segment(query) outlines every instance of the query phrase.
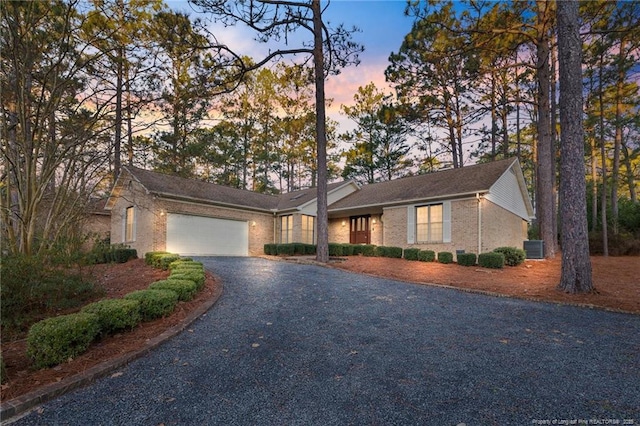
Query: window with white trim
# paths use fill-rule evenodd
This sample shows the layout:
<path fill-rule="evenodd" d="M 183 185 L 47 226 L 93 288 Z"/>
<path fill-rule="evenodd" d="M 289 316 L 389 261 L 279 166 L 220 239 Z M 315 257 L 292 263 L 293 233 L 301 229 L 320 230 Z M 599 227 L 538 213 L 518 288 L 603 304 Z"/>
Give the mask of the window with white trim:
<path fill-rule="evenodd" d="M 302 215 L 302 235 L 301 242 L 307 244 L 314 244 L 315 216 Z"/>
<path fill-rule="evenodd" d="M 125 209 L 125 237 L 124 242 L 131 242 L 135 241 L 135 208 L 132 206 Z"/>
<path fill-rule="evenodd" d="M 443 204 L 435 204 L 416 207 L 416 243 L 443 242 Z"/>
<path fill-rule="evenodd" d="M 280 217 L 280 243 L 288 243 L 293 242 L 293 215 L 286 215 Z"/>

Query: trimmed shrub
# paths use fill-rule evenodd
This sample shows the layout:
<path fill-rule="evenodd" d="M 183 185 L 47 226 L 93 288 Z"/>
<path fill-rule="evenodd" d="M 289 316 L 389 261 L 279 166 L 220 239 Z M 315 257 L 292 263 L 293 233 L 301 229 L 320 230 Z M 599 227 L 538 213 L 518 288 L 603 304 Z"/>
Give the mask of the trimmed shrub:
<path fill-rule="evenodd" d="M 317 251 L 316 245 L 312 244 L 304 244 L 305 250 L 305 254 L 308 255 L 312 255 L 316 254 L 316 249 Z"/>
<path fill-rule="evenodd" d="M 277 247 L 277 255 L 286 255 L 290 256 L 294 254 L 294 245 L 289 243 L 285 243 L 287 244 L 278 244 Z"/>
<path fill-rule="evenodd" d="M 353 255 L 362 255 L 363 253 L 363 245 L 357 244 L 353 244 L 351 245 L 353 248 Z"/>
<path fill-rule="evenodd" d="M 193 270 L 179 270 L 171 273 L 169 279 L 189 280 L 195 283 L 197 291 L 200 291 L 204 286 L 205 280 L 206 278 L 204 272 Z"/>
<path fill-rule="evenodd" d="M 294 255 L 304 255 L 305 253 L 305 245 L 301 243 L 293 243 L 293 247 Z"/>
<path fill-rule="evenodd" d="M 277 245 L 272 243 L 267 243 L 269 244 L 264 244 L 264 254 L 267 255 L 274 256 L 272 255 L 277 255 Z"/>
<path fill-rule="evenodd" d="M 328 247 L 329 256 L 342 256 L 343 254 L 343 245 L 339 243 L 330 243 L 329 242 Z"/>
<path fill-rule="evenodd" d="M 49 318 L 34 324 L 30 329 L 27 336 L 27 355 L 32 359 L 35 368 L 46 368 L 62 363 L 83 353 L 100 333 L 100 328 L 98 316 L 90 313 L 75 313 L 72 314 Z"/>
<path fill-rule="evenodd" d="M 137 249 L 118 247 L 112 248 L 111 254 L 112 260 L 117 263 L 125 263 L 130 260 L 137 258 Z"/>
<path fill-rule="evenodd" d="M 0 355 L 0 383 L 3 384 L 7 381 L 7 372 L 6 367 L 2 358 L 1 353 Z"/>
<path fill-rule="evenodd" d="M 436 255 L 434 251 L 430 250 L 420 250 L 418 254 L 418 260 L 421 261 L 427 262 L 431 262 L 435 261 L 436 257 Z"/>
<path fill-rule="evenodd" d="M 383 246 L 377 246 L 375 249 L 375 256 L 381 257 L 398 258 L 402 258 L 402 253 L 403 251 L 401 247 Z"/>
<path fill-rule="evenodd" d="M 155 266 L 155 258 L 162 255 L 169 254 L 171 253 L 164 251 L 153 251 L 151 252 L 147 252 L 144 257 L 145 259 L 145 263 L 152 266 Z"/>
<path fill-rule="evenodd" d="M 182 262 L 182 263 L 175 265 L 171 270 L 172 272 L 178 270 L 189 270 L 204 271 L 204 266 L 202 263 L 198 262 Z"/>
<path fill-rule="evenodd" d="M 351 244 L 342 244 L 343 254 L 345 256 L 354 256 L 355 246 Z"/>
<path fill-rule="evenodd" d="M 124 296 L 125 299 L 130 300 L 136 300 L 140 302 L 140 311 L 143 321 L 148 321 L 168 315 L 174 310 L 178 300 L 178 296 L 175 291 L 160 289 L 147 289 L 135 291 Z"/>
<path fill-rule="evenodd" d="M 176 254 L 163 254 L 165 255 L 160 255 L 154 258 L 155 260 L 155 267 L 165 270 L 169 269 L 169 265 L 173 262 L 180 259 L 180 256 Z"/>
<path fill-rule="evenodd" d="M 481 253 L 478 257 L 478 264 L 483 267 L 488 268 L 498 269 L 503 268 L 505 260 L 505 256 L 501 253 L 495 252 L 491 252 L 487 253 Z"/>
<path fill-rule="evenodd" d="M 420 251 L 420 249 L 414 248 L 406 248 L 408 249 L 404 249 L 404 254 L 403 252 L 404 259 L 409 260 L 418 260 L 418 254 Z"/>
<path fill-rule="evenodd" d="M 461 253 L 457 255 L 457 263 L 462 266 L 475 266 L 476 264 L 477 257 L 475 253 Z"/>
<path fill-rule="evenodd" d="M 450 252 L 439 252 L 437 256 L 438 261 L 439 263 L 448 264 L 453 262 L 453 254 Z"/>
<path fill-rule="evenodd" d="M 172 270 L 183 267 L 196 267 L 198 268 L 203 267 L 202 263 L 197 261 L 180 259 L 181 260 L 174 261 L 169 264 L 168 269 Z"/>
<path fill-rule="evenodd" d="M 526 257 L 526 253 L 523 249 L 519 249 L 514 247 L 500 247 L 493 250 L 495 252 L 503 254 L 505 259 L 503 264 L 510 266 L 515 266 L 519 265 L 524 262 Z"/>
<path fill-rule="evenodd" d="M 113 334 L 119 331 L 132 329 L 142 321 L 139 308 L 140 302 L 135 300 L 115 299 L 107 299 L 86 305 L 82 308 L 80 312 L 93 314 L 97 316 L 100 327 L 100 333 L 103 335 Z"/>
<path fill-rule="evenodd" d="M 362 251 L 361 252 L 363 256 L 366 256 L 371 257 L 376 255 L 376 245 L 367 244 L 366 245 L 362 245 L 360 246 Z"/>
<path fill-rule="evenodd" d="M 157 281 L 149 285 L 149 289 L 154 290 L 170 290 L 175 292 L 178 296 L 178 301 L 187 301 L 193 298 L 197 291 L 197 287 L 194 281 L 184 279 L 168 278 L 170 279 Z"/>

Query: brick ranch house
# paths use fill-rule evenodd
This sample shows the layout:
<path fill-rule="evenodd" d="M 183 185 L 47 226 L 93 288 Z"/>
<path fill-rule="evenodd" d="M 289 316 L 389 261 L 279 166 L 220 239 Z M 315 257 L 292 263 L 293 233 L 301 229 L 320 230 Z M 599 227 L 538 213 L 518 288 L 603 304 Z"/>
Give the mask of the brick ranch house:
<path fill-rule="evenodd" d="M 361 186 L 352 181 L 328 184 L 329 242 L 407 247 L 454 252 L 461 250 L 477 253 L 489 251 L 500 246 L 522 247 L 527 235 L 527 224 L 533 217 L 533 210 L 519 162 L 514 158 Z M 314 243 L 316 239 L 316 189 L 312 188 L 279 195 L 267 195 L 153 172 L 133 167 L 124 167 L 106 204 L 106 209 L 111 211 L 111 242 L 129 244 L 141 256 L 146 252 L 164 250 L 185 255 L 220 255 L 249 256 L 262 254 L 264 243 Z"/>

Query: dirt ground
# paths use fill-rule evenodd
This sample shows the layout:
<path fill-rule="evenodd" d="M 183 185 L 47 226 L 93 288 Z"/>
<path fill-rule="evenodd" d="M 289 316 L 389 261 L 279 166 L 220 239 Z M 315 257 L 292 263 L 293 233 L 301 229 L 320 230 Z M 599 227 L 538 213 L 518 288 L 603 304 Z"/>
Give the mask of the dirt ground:
<path fill-rule="evenodd" d="M 399 259 L 353 256 L 342 262 L 336 262 L 332 266 L 354 272 L 374 275 L 417 283 L 434 284 L 482 291 L 526 299 L 588 305 L 629 312 L 640 313 L 640 257 L 591 257 L 594 285 L 595 289 L 594 293 L 570 295 L 558 290 L 561 271 L 561 255 L 558 255 L 554 260 L 528 260 L 519 266 L 513 267 L 506 266 L 502 269 L 494 269 L 460 266 L 456 264 L 442 264 L 435 262 L 422 262 Z"/>
<path fill-rule="evenodd" d="M 398 259 L 355 256 L 330 264 L 334 267 L 355 272 L 381 276 L 410 282 L 441 285 L 478 290 L 509 296 L 529 299 L 588 305 L 640 314 L 640 257 L 592 257 L 592 263 L 596 290 L 593 294 L 569 295 L 556 290 L 560 277 L 560 258 L 548 261 L 527 261 L 523 265 L 496 270 L 450 264 L 428 263 Z M 2 355 L 7 367 L 8 382 L 1 386 L 2 402 L 71 376 L 110 359 L 118 357 L 142 347 L 147 340 L 176 325 L 180 324 L 191 310 L 211 299 L 221 284 L 208 275 L 204 290 L 191 302 L 180 302 L 173 314 L 169 317 L 141 324 L 132 331 L 103 339 L 78 358 L 53 368 L 33 371 L 25 354 L 26 348 L 25 340 L 2 344 Z M 145 265 L 143 260 L 139 259 L 122 264 L 93 266 L 89 271 L 96 281 L 106 289 L 108 298 L 120 297 L 134 290 L 146 288 L 151 282 L 165 278 L 168 274 Z"/>

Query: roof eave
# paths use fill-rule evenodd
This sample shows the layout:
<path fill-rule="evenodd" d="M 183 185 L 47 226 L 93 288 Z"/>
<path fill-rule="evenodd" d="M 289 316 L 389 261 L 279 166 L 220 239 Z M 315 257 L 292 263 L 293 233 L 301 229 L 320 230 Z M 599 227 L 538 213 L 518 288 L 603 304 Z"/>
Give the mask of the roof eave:
<path fill-rule="evenodd" d="M 199 204 L 213 205 L 218 206 L 242 210 L 247 210 L 267 213 L 271 213 L 275 210 L 268 208 L 263 208 L 252 206 L 242 205 L 230 203 L 221 202 L 193 197 L 168 193 L 157 191 L 153 191 L 152 194 L 162 198 L 178 200 L 190 201 Z"/>
<path fill-rule="evenodd" d="M 335 209 L 329 208 L 328 211 L 332 213 L 357 209 L 362 209 L 378 207 L 392 207 L 415 204 L 423 202 L 427 202 L 439 200 L 456 199 L 476 196 L 476 194 L 484 194 L 490 191 L 487 189 L 483 189 L 468 192 L 444 195 L 429 197 L 424 197 L 413 199 L 401 200 L 390 202 L 378 203 L 365 205 L 361 205 Z"/>

